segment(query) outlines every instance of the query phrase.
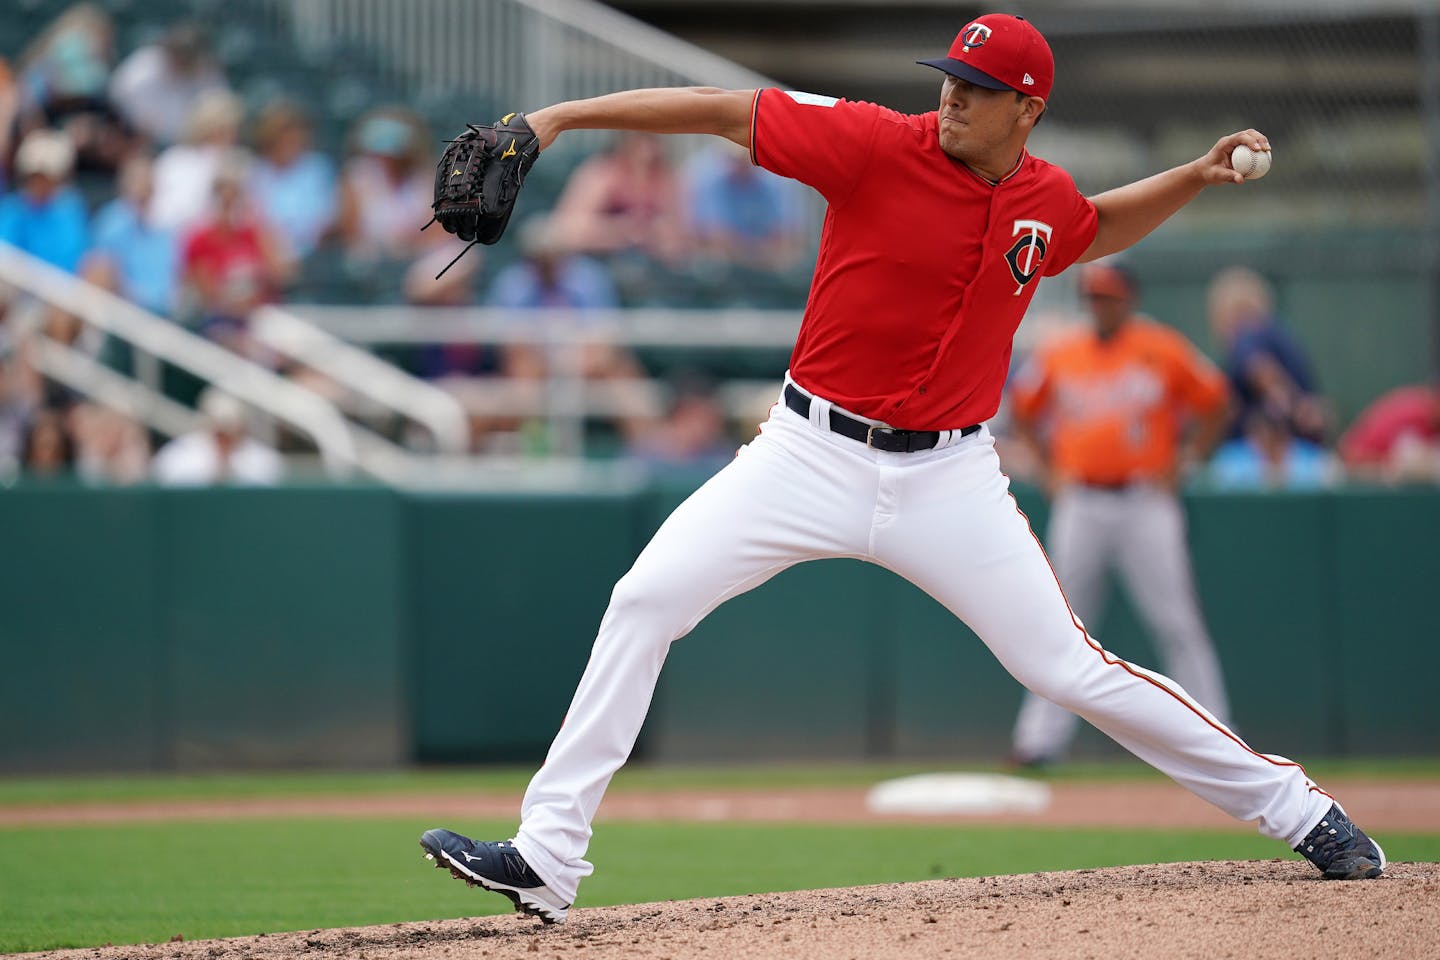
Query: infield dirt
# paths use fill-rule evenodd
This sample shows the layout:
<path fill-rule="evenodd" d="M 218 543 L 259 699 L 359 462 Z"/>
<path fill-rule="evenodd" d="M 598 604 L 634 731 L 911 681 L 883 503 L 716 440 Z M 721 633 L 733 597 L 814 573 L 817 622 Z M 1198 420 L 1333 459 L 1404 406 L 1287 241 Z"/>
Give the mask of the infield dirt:
<path fill-rule="evenodd" d="M 1440 957 L 1440 863 L 1393 863 L 1385 876 L 1374 881 L 1326 882 L 1306 862 L 1280 860 L 1168 864 L 972 879 L 961 879 L 573 910 L 567 923 L 549 927 L 519 916 L 461 919 L 156 945 L 85 949 L 22 955 L 29 960 L 406 960 L 443 957 L 449 960 L 562 958 L 566 960 L 694 960 L 698 958 L 772 958 L 788 960 L 947 960 L 963 958 L 1239 958 Z"/>
<path fill-rule="evenodd" d="M 790 960 L 958 960 L 964 958 L 1316 958 L 1382 955 L 1440 959 L 1440 863 L 1396 863 L 1375 881 L 1325 882 L 1308 862 L 1285 860 L 1147 865 L 976 879 L 972 878 L 608 907 L 576 907 L 565 925 L 549 927 L 519 916 L 448 920 L 141 946 L 107 947 L 13 955 L 31 960 L 536 960 L 727 960 L 731 958 Z M 246 800 L 13 806 L 0 811 L 0 824 L 25 825 L 315 815 L 508 816 L 518 809 L 518 796 L 466 794 L 386 797 L 254 798 Z M 863 790 L 819 789 L 619 792 L 606 800 L 606 819 L 871 822 L 911 818 L 878 818 L 865 809 Z M 1045 813 L 963 818 L 970 822 L 1032 823 L 1053 826 L 1145 826 L 1249 830 L 1167 782 L 1054 784 L 1054 801 Z M 1383 840 L 1385 831 L 1430 830 L 1440 815 L 1440 781 L 1333 782 L 1355 819 Z"/>

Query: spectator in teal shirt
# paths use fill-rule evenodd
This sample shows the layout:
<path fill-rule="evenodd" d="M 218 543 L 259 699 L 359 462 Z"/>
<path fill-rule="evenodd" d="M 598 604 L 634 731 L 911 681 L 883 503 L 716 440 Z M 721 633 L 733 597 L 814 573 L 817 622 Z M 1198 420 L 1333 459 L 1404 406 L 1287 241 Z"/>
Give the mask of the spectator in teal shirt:
<path fill-rule="evenodd" d="M 69 182 L 75 158 L 73 145 L 63 132 L 38 128 L 26 136 L 18 149 L 14 163 L 17 189 L 0 199 L 0 239 L 67 272 L 75 272 L 88 246 L 87 211 L 81 195 Z"/>

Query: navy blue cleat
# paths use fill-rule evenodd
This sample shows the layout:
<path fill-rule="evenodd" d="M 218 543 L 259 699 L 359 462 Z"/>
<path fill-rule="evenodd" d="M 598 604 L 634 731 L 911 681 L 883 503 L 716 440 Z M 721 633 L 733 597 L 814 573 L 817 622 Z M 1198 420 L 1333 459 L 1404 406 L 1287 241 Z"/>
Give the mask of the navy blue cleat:
<path fill-rule="evenodd" d="M 1329 811 L 1295 849 L 1321 870 L 1325 879 L 1351 880 L 1375 878 L 1382 874 L 1386 865 L 1386 859 L 1379 845 L 1353 824 L 1340 806 L 1334 803 Z"/>
<path fill-rule="evenodd" d="M 563 922 L 570 906 L 553 893 L 529 866 L 511 842 L 475 841 L 446 829 L 430 829 L 421 836 L 420 844 L 437 868 L 448 869 L 455 878 L 465 880 L 468 884 L 503 894 L 511 900 L 517 912 L 537 917 L 547 924 Z"/>

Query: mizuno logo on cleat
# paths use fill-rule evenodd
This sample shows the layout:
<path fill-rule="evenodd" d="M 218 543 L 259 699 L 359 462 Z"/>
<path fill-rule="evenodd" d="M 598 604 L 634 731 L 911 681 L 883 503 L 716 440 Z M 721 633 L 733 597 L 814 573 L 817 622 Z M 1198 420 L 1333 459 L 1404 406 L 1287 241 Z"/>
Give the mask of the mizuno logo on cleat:
<path fill-rule="evenodd" d="M 477 860 L 482 860 L 484 857 L 472 857 L 469 853 L 465 851 L 461 851 L 461 854 L 465 859 L 467 863 L 473 862 Z"/>

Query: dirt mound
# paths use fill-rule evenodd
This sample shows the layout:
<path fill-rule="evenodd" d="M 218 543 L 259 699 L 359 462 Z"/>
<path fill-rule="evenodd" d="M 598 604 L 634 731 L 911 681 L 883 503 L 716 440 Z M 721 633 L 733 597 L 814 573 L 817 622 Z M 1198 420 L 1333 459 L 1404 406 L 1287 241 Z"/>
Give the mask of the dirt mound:
<path fill-rule="evenodd" d="M 1170 864 L 974 879 L 961 879 L 573 910 L 567 924 L 547 927 L 517 915 L 142 946 L 86 949 L 23 955 L 29 960 L 392 960 L 448 958 L 601 960 L 727 958 L 958 960 L 971 957 L 1102 958 L 1347 957 L 1380 953 L 1411 958 L 1440 957 L 1434 933 L 1440 920 L 1440 863 L 1393 864 L 1379 881 L 1323 882 L 1307 863 L 1280 860 Z"/>

